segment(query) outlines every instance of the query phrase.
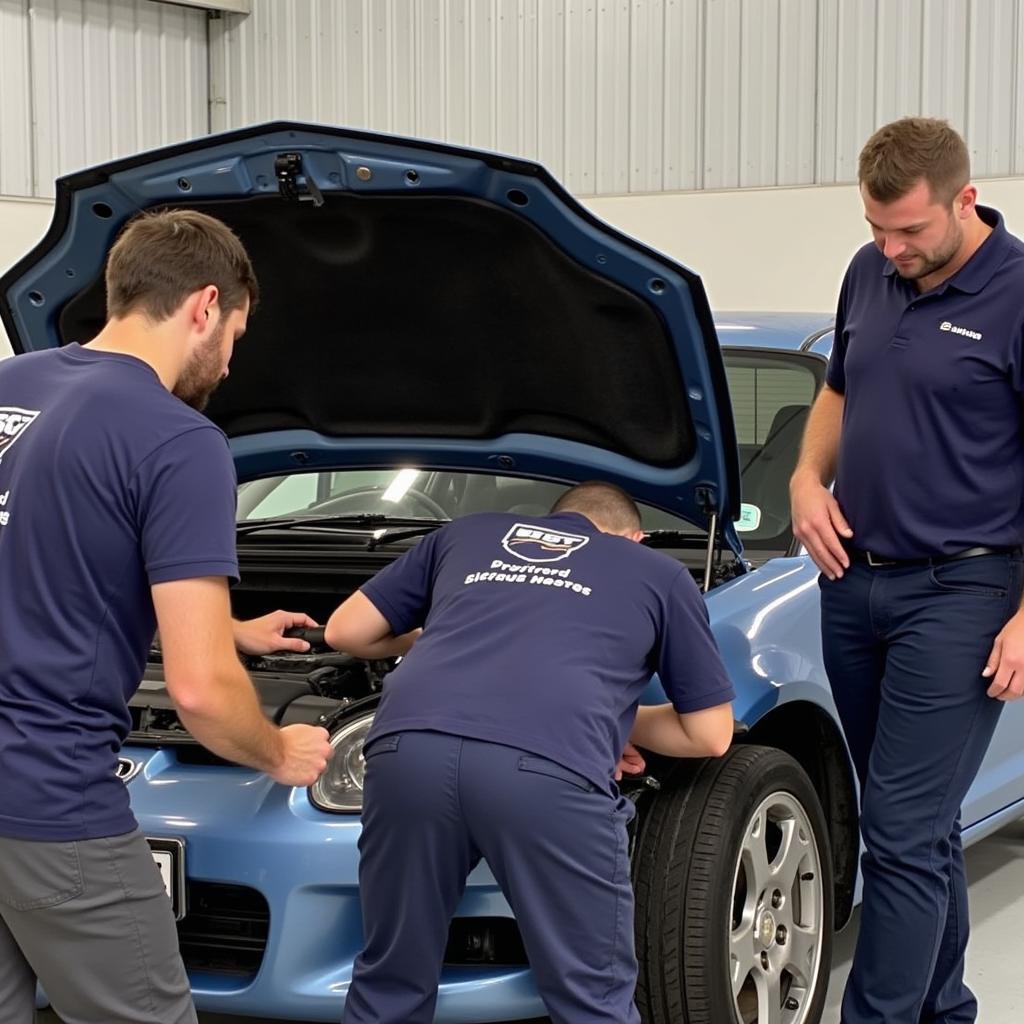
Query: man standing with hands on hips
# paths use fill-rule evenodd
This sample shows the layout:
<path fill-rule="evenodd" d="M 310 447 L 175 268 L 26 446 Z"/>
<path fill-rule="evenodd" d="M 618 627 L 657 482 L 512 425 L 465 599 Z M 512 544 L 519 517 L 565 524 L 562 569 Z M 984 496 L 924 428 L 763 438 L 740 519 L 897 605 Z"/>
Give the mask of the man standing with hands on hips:
<path fill-rule="evenodd" d="M 1004 704 L 1024 694 L 1024 614 L 1020 610 L 1024 529 L 1024 243 L 1008 233 L 998 211 L 977 205 L 965 143 L 945 121 L 909 117 L 878 129 L 860 154 L 859 180 L 865 215 L 875 239 L 853 257 L 842 284 L 826 385 L 813 407 L 791 488 L 794 531 L 821 570 L 822 641 L 826 668 L 861 784 L 864 898 L 858 944 L 843 1003 L 842 1024 L 968 1024 L 976 1019 L 977 1003 L 963 978 L 968 929 L 967 889 L 960 833 L 960 807 L 985 755 Z"/>

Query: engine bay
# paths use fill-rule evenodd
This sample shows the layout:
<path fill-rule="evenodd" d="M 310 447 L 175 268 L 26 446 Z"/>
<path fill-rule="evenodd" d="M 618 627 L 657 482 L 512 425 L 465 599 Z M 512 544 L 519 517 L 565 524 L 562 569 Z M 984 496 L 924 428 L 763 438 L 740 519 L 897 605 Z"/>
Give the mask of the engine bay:
<path fill-rule="evenodd" d="M 367 661 L 334 651 L 324 643 L 321 628 L 288 631 L 311 642 L 310 651 L 303 653 L 285 651 L 259 656 L 240 655 L 240 659 L 253 680 L 264 714 L 278 725 L 300 723 L 325 725 L 329 730 L 351 713 L 371 708 L 377 703 L 386 675 L 397 665 L 397 659 Z M 182 723 L 163 679 L 161 654 L 157 642 L 152 649 L 144 679 L 129 704 L 132 721 L 130 742 L 151 745 L 193 744 L 197 742 Z"/>
<path fill-rule="evenodd" d="M 398 660 L 366 661 L 334 650 L 325 643 L 323 626 L 288 631 L 310 642 L 307 653 L 284 651 L 258 656 L 238 655 L 252 679 L 265 716 L 279 726 L 300 723 L 324 725 L 331 730 L 350 715 L 373 709 L 379 699 L 384 679 Z M 231 590 L 232 614 L 239 620 L 254 618 L 280 608 L 304 613 L 323 624 L 340 602 L 401 551 L 358 557 L 344 545 L 316 545 L 250 543 L 238 545 L 242 580 Z M 201 748 L 181 721 L 164 682 L 162 654 L 157 636 L 150 650 L 144 678 L 129 704 L 132 721 L 129 742 L 142 745 L 179 747 L 178 758 L 224 763 Z"/>

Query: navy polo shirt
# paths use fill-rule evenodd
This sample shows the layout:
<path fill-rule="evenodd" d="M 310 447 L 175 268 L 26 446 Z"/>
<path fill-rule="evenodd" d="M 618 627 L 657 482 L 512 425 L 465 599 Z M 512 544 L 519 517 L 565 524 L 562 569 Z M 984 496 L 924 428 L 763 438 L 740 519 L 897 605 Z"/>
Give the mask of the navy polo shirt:
<path fill-rule="evenodd" d="M 666 555 L 621 537 L 601 533 L 584 515 L 568 512 L 539 518 L 487 513 L 464 517 L 430 535 L 361 588 L 398 635 L 423 625 L 424 633 L 386 681 L 381 705 L 366 742 L 404 730 L 432 730 L 516 747 L 559 762 L 606 789 L 634 723 L 639 698 L 656 670 L 676 711 L 686 713 L 732 701 L 734 694 L 709 627 L 705 604 L 688 570 Z"/>
<path fill-rule="evenodd" d="M 834 346 L 828 369 L 827 383 L 845 397 L 835 494 L 853 530 L 855 546 L 895 559 L 954 553 L 976 545 L 1012 546 L 1024 543 L 1024 440 L 1021 403 L 1024 386 L 1024 243 L 1007 232 L 999 212 L 979 206 L 980 217 L 994 229 L 968 262 L 955 274 L 930 292 L 919 294 L 915 282 L 904 280 L 873 243 L 864 246 L 851 261 L 840 292 Z"/>
<path fill-rule="evenodd" d="M 150 585 L 189 577 L 236 576 L 234 467 L 224 435 L 210 421 L 171 395 L 148 364 L 134 358 L 71 345 L 62 349 L 18 356 L 0 365 L 0 836 L 33 840 L 81 840 L 123 834 L 135 828 L 126 786 L 115 776 L 118 750 L 131 727 L 127 702 L 141 680 L 156 625 Z"/>

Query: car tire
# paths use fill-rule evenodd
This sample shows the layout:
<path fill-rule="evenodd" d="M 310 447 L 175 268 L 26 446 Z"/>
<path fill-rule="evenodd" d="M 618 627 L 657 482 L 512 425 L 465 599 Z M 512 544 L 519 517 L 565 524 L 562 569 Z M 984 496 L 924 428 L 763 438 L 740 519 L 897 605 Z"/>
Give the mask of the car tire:
<path fill-rule="evenodd" d="M 768 747 L 738 746 L 719 759 L 681 763 L 662 789 L 641 807 L 632 865 L 636 904 L 635 928 L 639 966 L 637 1005 L 644 1024 L 818 1024 L 823 1011 L 831 962 L 834 912 L 833 872 L 826 822 L 815 790 L 799 764 L 783 752 Z"/>

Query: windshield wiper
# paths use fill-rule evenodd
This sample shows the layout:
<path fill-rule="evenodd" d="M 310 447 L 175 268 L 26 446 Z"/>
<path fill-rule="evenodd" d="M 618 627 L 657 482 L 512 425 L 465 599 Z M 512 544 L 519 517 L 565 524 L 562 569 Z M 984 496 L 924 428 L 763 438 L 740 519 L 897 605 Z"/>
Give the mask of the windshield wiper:
<path fill-rule="evenodd" d="M 380 536 L 372 536 L 366 548 L 371 551 L 382 545 L 414 538 L 431 532 L 446 524 L 442 521 L 438 521 L 429 525 L 423 525 L 406 529 L 400 529 L 393 532 L 389 531 L 384 533 Z"/>
<path fill-rule="evenodd" d="M 275 517 L 237 524 L 236 535 L 240 537 L 266 530 L 286 530 L 304 527 L 326 528 L 388 529 L 395 527 L 412 529 L 416 531 L 428 532 L 446 524 L 449 519 L 432 519 L 425 517 L 412 517 L 392 516 L 376 513 L 340 515 Z"/>

